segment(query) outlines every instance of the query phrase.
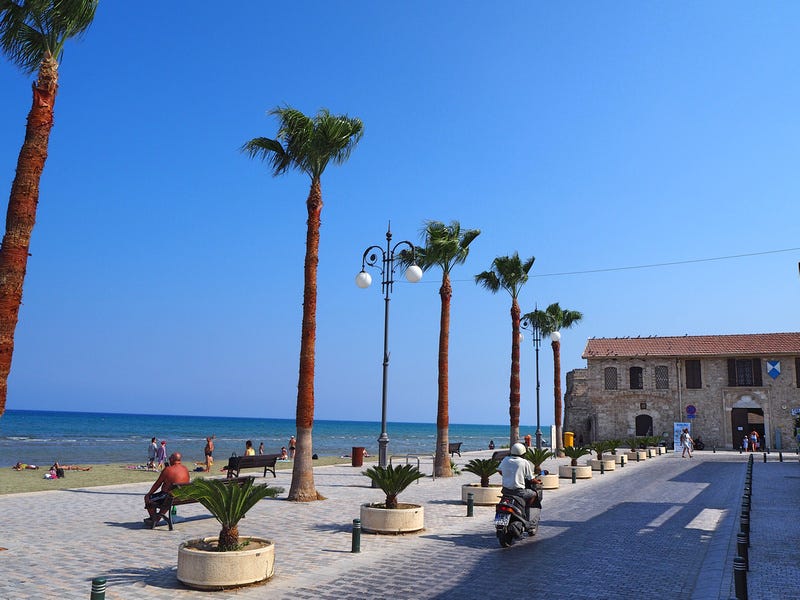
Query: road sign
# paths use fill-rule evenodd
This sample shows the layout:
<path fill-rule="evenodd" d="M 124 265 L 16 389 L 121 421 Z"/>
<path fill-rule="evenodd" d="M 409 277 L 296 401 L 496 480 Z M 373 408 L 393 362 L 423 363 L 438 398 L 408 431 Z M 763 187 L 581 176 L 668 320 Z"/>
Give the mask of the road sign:
<path fill-rule="evenodd" d="M 697 409 L 696 408 L 694 405 L 687 405 L 686 407 L 686 411 L 687 415 L 693 415 L 695 414 Z"/>

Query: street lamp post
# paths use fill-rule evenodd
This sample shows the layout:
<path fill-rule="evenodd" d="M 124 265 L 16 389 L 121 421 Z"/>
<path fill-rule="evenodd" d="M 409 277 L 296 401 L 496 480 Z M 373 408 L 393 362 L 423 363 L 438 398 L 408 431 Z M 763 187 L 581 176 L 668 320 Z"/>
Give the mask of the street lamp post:
<path fill-rule="evenodd" d="M 542 434 L 540 426 L 540 390 L 539 367 L 539 351 L 541 343 L 541 331 L 537 323 L 525 319 L 521 324 L 521 328 L 531 331 L 535 350 L 535 365 L 536 387 L 536 423 L 535 442 L 537 450 L 542 448 Z"/>
<path fill-rule="evenodd" d="M 387 449 L 389 441 L 387 430 L 387 414 L 388 370 L 389 362 L 388 339 L 389 309 L 390 295 L 393 286 L 395 269 L 401 261 L 397 254 L 398 248 L 405 247 L 411 252 L 412 264 L 405 270 L 405 278 L 412 283 L 418 283 L 422 278 L 422 269 L 414 263 L 414 245 L 408 241 L 401 241 L 391 246 L 392 235 L 389 226 L 386 233 L 386 249 L 376 245 L 368 247 L 364 252 L 362 258 L 362 268 L 355 279 L 356 285 L 360 288 L 364 289 L 370 286 L 373 278 L 365 271 L 366 266 L 376 268 L 380 271 L 382 278 L 382 291 L 384 295 L 385 308 L 384 315 L 384 341 L 382 387 L 381 424 L 381 432 L 378 441 L 379 450 L 378 455 L 378 465 L 385 468 L 388 463 Z"/>

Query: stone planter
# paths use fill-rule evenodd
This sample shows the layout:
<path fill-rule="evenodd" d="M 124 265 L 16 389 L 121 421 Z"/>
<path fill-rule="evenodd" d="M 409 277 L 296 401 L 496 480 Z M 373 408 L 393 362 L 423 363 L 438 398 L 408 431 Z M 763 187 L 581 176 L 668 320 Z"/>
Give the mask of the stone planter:
<path fill-rule="evenodd" d="M 657 449 L 658 448 L 652 447 L 648 447 L 647 449 L 646 447 L 647 458 L 653 458 L 658 454 Z"/>
<path fill-rule="evenodd" d="M 623 466 L 628 463 L 629 458 L 627 453 L 619 453 L 614 455 L 613 454 L 614 458 L 615 464 L 622 466 Z"/>
<path fill-rule="evenodd" d="M 573 468 L 576 473 L 576 479 L 588 479 L 592 477 L 592 468 L 588 465 L 580 465 L 574 467 L 570 465 L 559 465 L 559 477 L 564 478 L 571 479 Z"/>
<path fill-rule="evenodd" d="M 177 579 L 186 586 L 202 590 L 219 590 L 266 581 L 274 575 L 274 544 L 266 539 L 251 537 L 239 537 L 242 543 L 249 541 L 249 545 L 238 551 L 220 552 L 214 550 L 217 544 L 217 536 L 189 540 L 179 545 L 177 572 Z"/>
<path fill-rule="evenodd" d="M 501 496 L 502 485 L 498 484 L 490 484 L 489 487 L 482 487 L 478 484 L 473 483 L 462 485 L 462 502 L 466 504 L 468 500 L 467 495 L 473 493 L 473 501 L 474 505 L 484 506 L 497 504 Z"/>
<path fill-rule="evenodd" d="M 638 456 L 638 460 L 646 460 L 648 457 L 648 453 L 644 450 L 635 451 L 629 452 L 627 454 L 629 462 L 637 462 L 637 454 Z"/>
<path fill-rule="evenodd" d="M 361 505 L 360 517 L 361 517 L 362 530 L 366 532 L 390 534 L 409 533 L 422 530 L 424 526 L 424 510 L 421 505 L 400 503 L 397 509 L 385 509 L 383 504 L 374 504 L 369 503 Z"/>
<path fill-rule="evenodd" d="M 541 475 L 537 476 L 542 480 L 542 487 L 544 490 L 555 489 L 559 488 L 559 475 L 552 473 L 545 475 Z"/>
<path fill-rule="evenodd" d="M 657 455 L 662 455 L 666 453 L 666 448 L 662 446 L 658 446 L 657 448 L 656 446 Z"/>
<path fill-rule="evenodd" d="M 604 472 L 611 471 L 615 470 L 615 462 L 613 458 L 605 458 L 601 460 L 595 459 L 590 459 L 587 463 L 593 471 L 601 471 L 601 461 L 602 463 Z"/>

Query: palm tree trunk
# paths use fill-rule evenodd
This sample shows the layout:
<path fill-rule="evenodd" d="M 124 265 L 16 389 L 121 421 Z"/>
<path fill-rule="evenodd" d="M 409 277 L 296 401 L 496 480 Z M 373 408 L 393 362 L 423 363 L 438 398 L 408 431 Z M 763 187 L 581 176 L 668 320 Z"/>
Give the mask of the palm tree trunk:
<path fill-rule="evenodd" d="M 556 446 L 557 450 L 563 450 L 562 425 L 562 410 L 560 364 L 560 341 L 552 341 L 552 345 L 554 360 L 554 404 L 556 435 Z"/>
<path fill-rule="evenodd" d="M 14 346 L 14 336 L 20 309 L 32 231 L 35 223 L 39 194 L 39 184 L 47 157 L 50 132 L 53 125 L 53 113 L 58 85 L 58 64 L 49 54 L 42 62 L 38 75 L 38 79 L 33 85 L 33 103 L 28 115 L 25 139 L 19 153 L 16 174 L 12 184 L 6 219 L 6 227 L 0 251 L 0 415 L 4 414 L 7 396 L 7 382 L 10 371 Z"/>
<path fill-rule="evenodd" d="M 223 525 L 219 535 L 218 544 L 220 551 L 232 551 L 238 548 L 239 542 L 239 534 L 237 525 L 229 526 Z"/>
<path fill-rule="evenodd" d="M 521 312 L 516 298 L 513 298 L 511 310 L 512 330 L 512 342 L 511 367 L 509 409 L 510 417 L 510 446 L 517 442 L 519 438 L 520 398 L 520 345 L 519 341 L 520 329 L 520 316 Z"/>
<path fill-rule="evenodd" d="M 448 450 L 449 444 L 449 335 L 450 309 L 452 290 L 449 277 L 445 271 L 440 291 L 441 303 L 439 347 L 438 374 L 437 437 L 434 468 L 436 477 L 452 477 L 452 472 Z"/>
<path fill-rule="evenodd" d="M 312 455 L 313 449 L 312 436 L 314 405 L 315 350 L 316 328 L 317 278 L 322 202 L 320 179 L 314 178 L 307 201 L 308 218 L 306 250 L 304 272 L 304 294 L 301 339 L 299 375 L 296 415 L 297 439 L 291 484 L 288 499 L 295 501 L 312 501 L 321 499 L 314 485 Z"/>

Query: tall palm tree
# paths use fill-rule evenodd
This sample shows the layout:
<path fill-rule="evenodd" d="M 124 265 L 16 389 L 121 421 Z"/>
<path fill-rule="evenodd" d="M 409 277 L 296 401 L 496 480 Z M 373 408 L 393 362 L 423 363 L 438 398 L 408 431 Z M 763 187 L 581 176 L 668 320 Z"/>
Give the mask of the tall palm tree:
<path fill-rule="evenodd" d="M 560 330 L 568 329 L 577 324 L 583 317 L 582 312 L 562 309 L 558 303 L 553 303 L 544 310 L 536 310 L 522 317 L 539 326 L 543 336 L 559 332 L 559 335 L 551 336 L 551 343 L 554 359 L 554 404 L 556 435 L 556 449 L 560 451 L 563 449 L 562 429 L 562 411 L 560 352 Z"/>
<path fill-rule="evenodd" d="M 504 256 L 495 258 L 489 271 L 485 271 L 475 276 L 476 284 L 480 285 L 494 293 L 501 289 L 505 290 L 511 295 L 512 301 L 510 313 L 512 324 L 511 369 L 509 407 L 510 421 L 510 446 L 519 441 L 520 389 L 520 310 L 518 302 L 518 297 L 522 287 L 528 280 L 528 274 L 536 258 L 532 257 L 522 261 L 516 251 L 513 256 Z"/>
<path fill-rule="evenodd" d="M 314 486 L 312 455 L 312 433 L 314 410 L 314 393 L 317 281 L 322 202 L 321 177 L 328 163 L 344 164 L 363 135 L 363 123 L 358 119 L 340 115 L 331 115 L 327 109 L 322 109 L 312 118 L 293 108 L 279 107 L 269 112 L 280 120 L 276 139 L 256 138 L 245 143 L 242 150 L 252 158 L 260 158 L 266 161 L 275 177 L 293 168 L 310 176 L 311 185 L 306 204 L 308 216 L 304 270 L 304 291 L 297 404 L 296 413 L 297 440 L 291 485 L 288 500 L 309 501 L 321 499 Z"/>
<path fill-rule="evenodd" d="M 0 51 L 25 73 L 31 75 L 39 70 L 33 86 L 33 103 L 28 115 L 25 138 L 19 154 L 15 178 L 12 183 L 7 212 L 5 232 L 0 250 L 0 415 L 4 414 L 7 395 L 7 382 L 10 371 L 14 346 L 14 336 L 19 314 L 32 232 L 35 222 L 39 193 L 39 184 L 47 157 L 50 133 L 53 123 L 54 107 L 58 86 L 58 65 L 66 41 L 85 32 L 93 20 L 98 0 L 0 0 Z"/>
<path fill-rule="evenodd" d="M 437 438 L 434 465 L 435 477 L 451 477 L 452 473 L 448 451 L 449 439 L 449 351 L 450 309 L 452 294 L 450 273 L 454 266 L 464 263 L 469 253 L 469 246 L 480 233 L 478 229 L 462 229 L 458 221 L 453 221 L 448 225 L 432 220 L 425 223 L 423 231 L 425 247 L 417 247 L 413 256 L 408 252 L 401 253 L 401 259 L 411 265 L 416 258 L 416 264 L 426 271 L 433 267 L 439 267 L 442 271 L 442 282 L 439 292 L 441 301 L 438 358 Z"/>

